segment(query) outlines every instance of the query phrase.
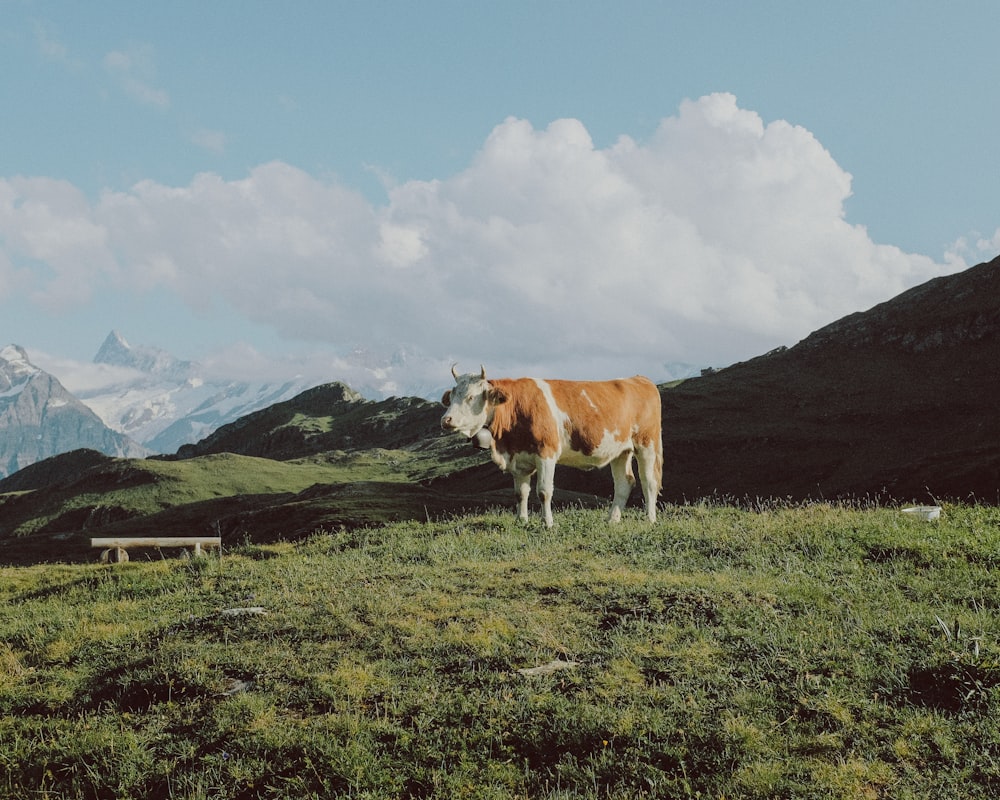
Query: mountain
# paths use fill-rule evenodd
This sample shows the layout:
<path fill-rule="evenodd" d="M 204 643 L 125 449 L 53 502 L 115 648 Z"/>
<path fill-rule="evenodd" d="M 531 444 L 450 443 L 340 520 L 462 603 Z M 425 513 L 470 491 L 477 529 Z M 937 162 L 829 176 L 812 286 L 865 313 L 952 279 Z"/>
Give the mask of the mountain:
<path fill-rule="evenodd" d="M 670 500 L 693 499 L 709 495 L 725 498 L 860 498 L 929 501 L 946 498 L 1000 503 L 1000 272 L 1000 257 L 959 273 L 931 280 L 869 310 L 853 314 L 819 330 L 795 345 L 681 384 L 664 394 L 665 494 Z"/>
<path fill-rule="evenodd" d="M 440 431 L 441 406 L 418 398 L 391 398 L 379 401 L 368 400 L 342 383 L 331 383 L 312 388 L 293 398 L 245 416 L 220 428 L 198 443 L 180 448 L 177 457 L 188 458 L 225 452 L 283 460 L 300 458 L 334 450 L 371 449 L 398 449 L 436 438 Z"/>
<path fill-rule="evenodd" d="M 120 332 L 111 330 L 93 360 L 94 369 L 75 395 L 96 412 L 109 427 L 127 435 L 155 453 L 173 453 L 212 434 L 216 429 L 259 410 L 286 401 L 324 381 L 302 376 L 287 380 L 238 381 L 213 373 L 197 362 L 181 360 L 161 348 L 130 344 Z M 397 350 L 388 356 L 359 346 L 348 352 L 332 356 L 318 371 L 315 364 L 307 371 L 313 375 L 326 370 L 368 397 L 391 399 L 401 393 L 422 398 L 439 398 L 447 381 L 428 381 L 427 375 L 447 376 L 447 366 L 416 352 Z M 661 365 L 659 373 L 671 381 L 698 375 L 700 368 L 690 364 L 673 363 Z"/>
<path fill-rule="evenodd" d="M 132 347 L 117 330 L 113 330 L 105 340 L 93 360 L 95 364 L 103 364 L 134 369 L 141 372 L 154 374 L 179 382 L 187 381 L 197 373 L 197 366 L 191 361 L 181 361 L 162 349 L 146 346 Z"/>
<path fill-rule="evenodd" d="M 680 503 L 709 499 L 766 506 L 774 501 L 821 499 L 885 503 L 954 500 L 1000 504 L 1000 368 L 1000 262 L 1000 258 L 954 275 L 934 279 L 867 311 L 853 314 L 817 331 L 794 346 L 675 384 L 662 384 L 665 464 L 663 501 Z M 343 384 L 316 387 L 227 424 L 173 456 L 135 461 L 78 452 L 54 457 L 0 481 L 0 562 L 89 556 L 84 537 L 119 532 L 220 533 L 227 542 L 303 536 L 316 529 L 342 530 L 398 518 L 421 519 L 495 505 L 512 506 L 512 482 L 466 440 L 439 431 L 440 406 L 417 398 L 366 400 Z M 557 470 L 556 503 L 605 507 L 611 499 L 609 470 Z M 4 393 L 31 371 L 19 351 Z"/>
<path fill-rule="evenodd" d="M 226 426 L 196 446 L 182 449 L 187 457 L 159 456 L 143 459 L 115 459 L 82 450 L 51 457 L 0 480 L 0 564 L 90 558 L 89 536 L 150 536 L 221 535 L 227 543 L 302 537 L 318 529 L 341 530 L 397 519 L 440 517 L 458 509 L 479 509 L 502 502 L 509 493 L 504 479 L 502 498 L 474 481 L 465 481 L 469 492 L 451 484 L 446 491 L 433 487 L 434 480 L 450 472 L 482 469 L 481 454 L 463 440 L 439 435 L 440 406 L 412 397 L 369 402 L 341 384 L 329 384 L 306 391 L 292 400 L 255 413 Z M 489 478 L 494 481 L 503 478 L 490 463 Z"/>
<path fill-rule="evenodd" d="M 183 445 L 198 441 L 222 425 L 257 410 L 290 398 L 315 383 L 305 378 L 277 381 L 242 381 L 209 375 L 198 363 L 179 359 L 156 347 L 130 345 L 118 331 L 111 331 L 94 358 L 94 364 L 105 369 L 108 379 L 93 387 L 78 391 L 78 397 L 99 415 L 107 425 L 141 443 L 155 453 L 172 453 Z"/>
<path fill-rule="evenodd" d="M 108 428 L 95 413 L 66 390 L 56 378 L 32 364 L 24 350 L 16 345 L 9 345 L 0 349 L 0 477 L 13 473 L 29 465 L 60 453 L 86 448 L 114 456 L 137 457 L 145 455 L 147 451 L 127 437 Z"/>

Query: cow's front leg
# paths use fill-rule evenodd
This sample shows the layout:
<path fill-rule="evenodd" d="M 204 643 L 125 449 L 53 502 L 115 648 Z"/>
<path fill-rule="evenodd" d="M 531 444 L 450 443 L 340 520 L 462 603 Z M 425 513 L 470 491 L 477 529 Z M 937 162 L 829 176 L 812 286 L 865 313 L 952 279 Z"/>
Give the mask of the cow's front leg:
<path fill-rule="evenodd" d="M 554 489 L 554 476 L 556 460 L 552 459 L 539 459 L 537 492 L 542 505 L 546 528 L 551 528 L 553 524 L 553 516 L 551 506 Z"/>
<path fill-rule="evenodd" d="M 518 515 L 521 520 L 526 522 L 528 519 L 528 504 L 530 493 L 530 483 L 532 471 L 514 471 L 513 474 L 515 493 L 518 503 Z"/>

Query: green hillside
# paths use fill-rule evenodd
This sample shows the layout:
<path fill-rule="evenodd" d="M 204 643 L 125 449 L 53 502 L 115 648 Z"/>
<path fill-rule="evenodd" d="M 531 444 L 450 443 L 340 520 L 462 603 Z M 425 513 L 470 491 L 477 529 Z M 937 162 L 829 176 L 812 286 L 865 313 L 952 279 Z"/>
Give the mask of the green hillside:
<path fill-rule="evenodd" d="M 340 383 L 330 383 L 305 391 L 294 398 L 248 415 L 220 428 L 200 442 L 182 447 L 178 454 L 181 459 L 225 451 L 282 460 L 294 459 L 333 450 L 410 448 L 441 437 L 439 405 L 417 398 L 392 398 L 381 401 L 367 400 Z"/>
<path fill-rule="evenodd" d="M 182 460 L 94 458 L 84 470 L 63 472 L 57 464 L 45 466 L 46 474 L 60 475 L 43 487 L 0 493 L 0 563 L 20 563 L 95 557 L 89 550 L 90 537 L 122 535 L 140 536 L 222 535 L 227 543 L 251 539 L 258 541 L 302 537 L 321 527 L 355 526 L 397 519 L 427 518 L 454 507 L 455 495 L 444 495 L 424 485 L 442 472 L 442 460 L 432 453 L 397 450 L 334 451 L 289 461 L 223 453 Z M 483 507 L 490 494 L 467 498 L 468 507 Z M 76 452 L 65 457 L 75 468 L 82 460 Z"/>
<path fill-rule="evenodd" d="M 790 347 L 662 389 L 664 455 L 663 501 L 682 504 L 709 498 L 744 505 L 775 498 L 787 501 L 875 499 L 884 504 L 948 501 L 996 503 L 1000 495 L 1000 416 L 995 413 L 1000 384 L 1000 258 L 956 274 L 932 280 L 870 310 L 845 317 Z M 339 529 L 400 520 L 432 520 L 467 511 L 511 506 L 511 481 L 460 436 L 442 434 L 440 405 L 413 397 L 368 401 L 342 384 L 330 383 L 235 421 L 174 456 L 143 460 L 115 460 L 90 451 L 77 451 L 34 464 L 0 481 L 0 564 L 91 558 L 89 537 L 113 535 L 220 535 L 225 544 L 302 538 L 319 528 Z M 556 474 L 556 505 L 561 508 L 606 506 L 612 493 L 609 471 L 560 468 Z"/>
<path fill-rule="evenodd" d="M 996 797 L 1000 786 L 1000 577 L 1000 516 L 995 508 L 947 506 L 939 522 L 920 522 L 893 510 L 815 506 L 746 510 L 698 505 L 666 508 L 653 528 L 636 512 L 612 528 L 598 511 L 563 511 L 554 530 L 519 523 L 509 514 L 462 515 L 432 523 L 407 523 L 325 532 L 302 543 L 242 546 L 205 559 L 0 567 L 0 798 L 379 798 L 805 798 L 838 800 Z"/>
<path fill-rule="evenodd" d="M 93 451 L 75 451 L 34 464 L 0 482 L 0 563 L 14 564 L 95 559 L 89 538 L 113 536 L 221 536 L 225 545 L 301 538 L 321 528 L 340 529 L 401 520 L 428 520 L 466 511 L 511 505 L 510 479 L 499 472 L 486 455 L 461 438 L 440 433 L 440 407 L 414 397 L 369 402 L 339 384 L 328 384 L 225 426 L 196 446 L 184 448 L 178 456 L 143 459 L 113 459 Z M 557 506 L 591 506 L 608 502 L 590 493 L 559 489 Z M 160 558 L 155 551 L 130 551 L 132 557 Z"/>

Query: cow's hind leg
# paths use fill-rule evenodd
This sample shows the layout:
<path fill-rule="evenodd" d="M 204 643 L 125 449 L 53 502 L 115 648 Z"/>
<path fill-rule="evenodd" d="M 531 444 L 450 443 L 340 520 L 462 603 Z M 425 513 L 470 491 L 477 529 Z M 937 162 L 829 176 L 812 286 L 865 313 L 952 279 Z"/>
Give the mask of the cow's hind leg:
<path fill-rule="evenodd" d="M 628 450 L 617 457 L 611 462 L 611 470 L 614 482 L 614 497 L 608 518 L 611 523 L 620 521 L 625 507 L 635 483 L 635 477 L 632 470 L 632 451 Z"/>
<path fill-rule="evenodd" d="M 657 511 L 656 505 L 658 496 L 661 489 L 662 475 L 662 458 L 654 443 L 647 446 L 637 447 L 636 454 L 642 488 L 645 500 L 647 516 L 650 522 L 655 522 Z"/>
<path fill-rule="evenodd" d="M 551 505 L 554 491 L 554 476 L 556 463 L 556 459 L 541 459 L 539 464 L 537 490 L 542 507 L 546 527 L 551 528 L 553 524 L 553 517 Z"/>

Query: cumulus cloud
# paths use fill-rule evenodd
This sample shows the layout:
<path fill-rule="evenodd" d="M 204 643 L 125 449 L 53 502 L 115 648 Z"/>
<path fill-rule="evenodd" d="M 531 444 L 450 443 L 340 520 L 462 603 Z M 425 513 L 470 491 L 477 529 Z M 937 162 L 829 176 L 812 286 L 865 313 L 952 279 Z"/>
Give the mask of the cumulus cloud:
<path fill-rule="evenodd" d="M 973 234 L 969 237 L 961 237 L 954 241 L 945 254 L 946 262 L 956 264 L 956 269 L 960 269 L 970 262 L 974 263 L 994 257 L 1000 250 L 1000 228 L 996 228 L 992 235 L 984 235 L 980 233 Z"/>
<path fill-rule="evenodd" d="M 94 207 L 81 191 L 68 182 L 54 179 L 14 177 L 0 182 L 0 271 L 6 269 L 9 276 L 17 275 L 19 285 L 27 287 L 31 300 L 47 310 L 58 311 L 88 301 L 92 296 L 93 283 L 98 276 L 117 270 L 117 262 L 109 244 L 109 230 L 96 220 Z"/>
<path fill-rule="evenodd" d="M 500 370 L 534 370 L 585 377 L 641 371 L 657 376 L 663 364 L 674 361 L 722 365 L 798 339 L 845 314 L 869 307 L 933 276 L 966 266 L 957 247 L 944 264 L 871 240 L 865 228 L 845 221 L 844 203 L 851 194 L 851 178 L 808 130 L 782 120 L 767 123 L 726 93 L 684 102 L 645 142 L 623 136 L 609 148 L 597 148 L 581 121 L 558 119 L 542 129 L 515 117 L 498 124 L 464 170 L 451 177 L 392 185 L 385 205 L 374 206 L 356 192 L 282 162 L 263 164 L 233 182 L 206 172 L 180 188 L 146 181 L 88 203 L 72 186 L 42 179 L 0 180 L 0 264 L 47 264 L 34 272 L 34 296 L 65 302 L 63 282 L 75 288 L 91 274 L 129 292 L 164 286 L 198 308 L 221 298 L 248 318 L 291 338 L 339 346 L 363 343 L 389 351 L 404 344 L 436 359 L 454 359 L 471 368 L 483 362 Z"/>

